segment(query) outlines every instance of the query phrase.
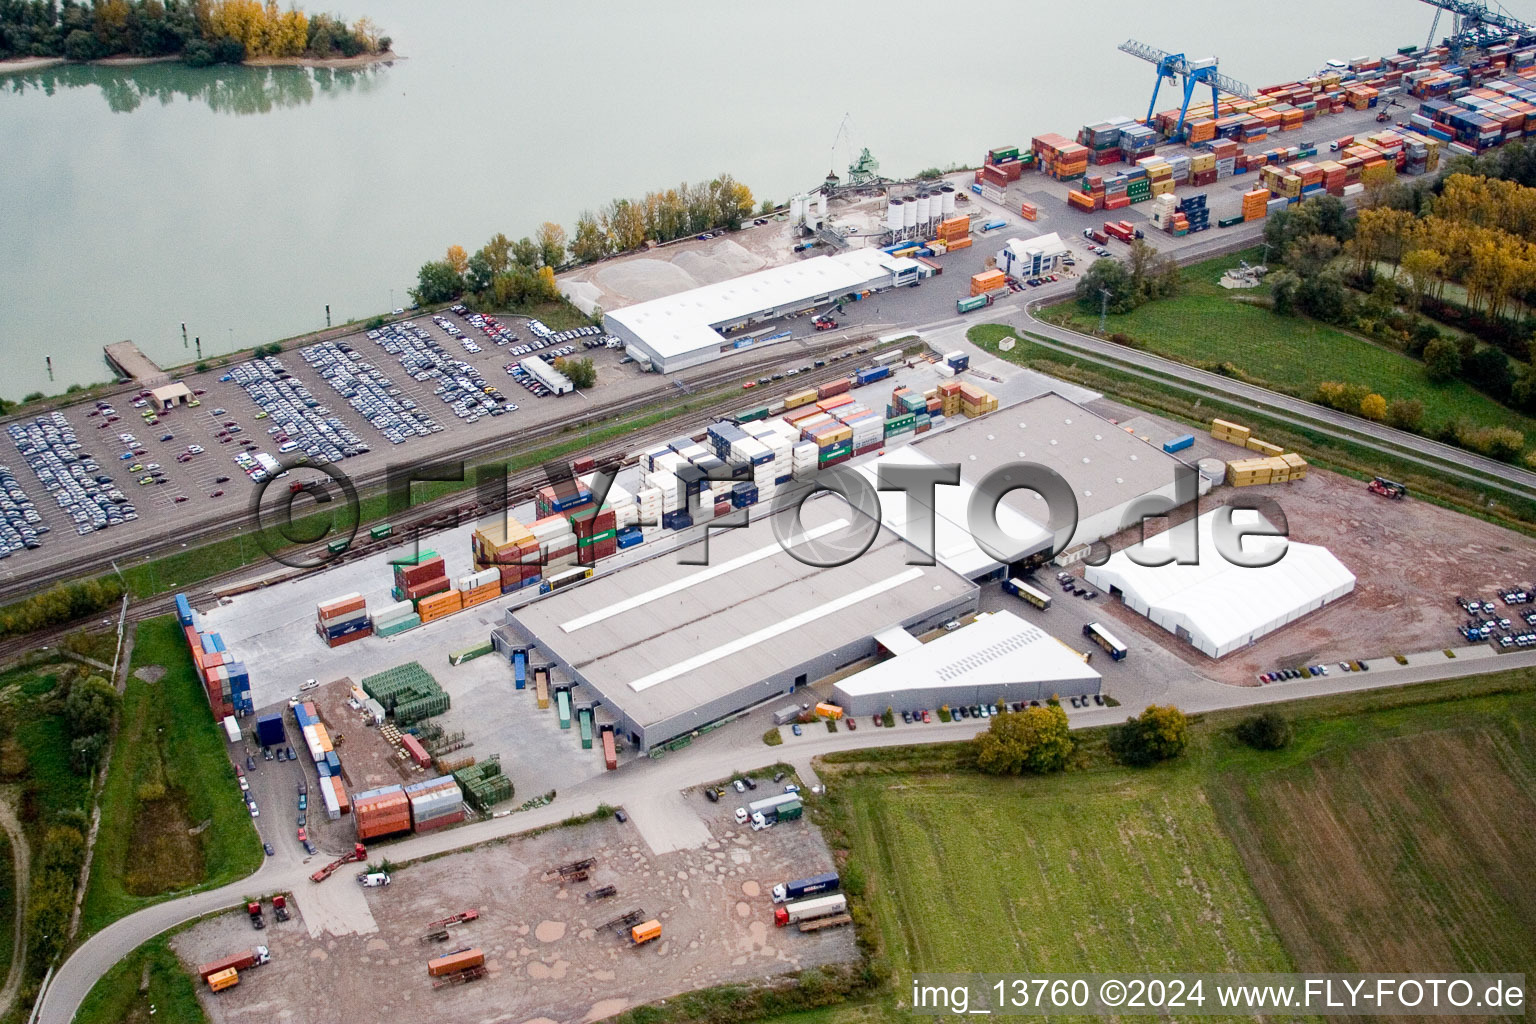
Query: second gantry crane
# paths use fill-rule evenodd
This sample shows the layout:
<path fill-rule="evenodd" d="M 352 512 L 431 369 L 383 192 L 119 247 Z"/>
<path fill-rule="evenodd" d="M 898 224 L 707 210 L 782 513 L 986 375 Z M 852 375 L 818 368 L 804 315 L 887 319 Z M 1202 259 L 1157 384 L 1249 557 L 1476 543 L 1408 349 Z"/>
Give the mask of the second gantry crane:
<path fill-rule="evenodd" d="M 1134 40 L 1129 40 L 1117 47 L 1122 51 L 1155 65 L 1158 73 L 1144 123 L 1151 124 L 1161 84 L 1166 78 L 1170 83 L 1183 79 L 1183 99 L 1177 124 L 1170 137 L 1183 138 L 1185 122 L 1196 86 L 1208 85 L 1212 92 L 1213 112 L 1219 117 L 1219 97 L 1222 91 L 1235 98 L 1254 99 L 1249 86 L 1218 72 L 1218 58 L 1188 58 L 1184 53 L 1170 53 Z"/>

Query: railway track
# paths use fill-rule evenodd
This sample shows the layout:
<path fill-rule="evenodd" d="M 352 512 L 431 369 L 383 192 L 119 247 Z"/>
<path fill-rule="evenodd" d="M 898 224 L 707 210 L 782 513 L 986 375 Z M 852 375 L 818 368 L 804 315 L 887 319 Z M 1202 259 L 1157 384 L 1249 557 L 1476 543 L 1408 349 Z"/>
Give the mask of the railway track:
<path fill-rule="evenodd" d="M 663 378 L 684 383 L 681 394 L 652 391 L 610 404 L 594 406 L 587 413 L 531 429 L 520 436 L 516 447 L 526 450 L 611 419 L 641 413 L 677 399 L 707 393 L 757 375 L 789 360 L 782 350 L 750 363 L 736 364 L 707 371 L 691 378 Z M 94 552 L 39 568 L 44 577 L 19 578 L 0 585 L 0 601 L 11 600 L 37 590 L 51 582 L 98 572 L 122 563 L 158 557 L 195 545 L 233 537 L 243 531 L 230 529 L 227 519 L 179 530 L 171 538 L 130 548 Z M 515 455 L 504 436 L 472 442 L 437 451 L 426 462 L 476 461 L 495 455 Z M 874 332 L 862 332 L 807 340 L 807 348 L 798 351 L 794 357 L 814 360 L 873 341 Z M 739 391 L 704 408 L 689 410 L 668 418 L 668 422 L 681 416 L 700 417 L 734 410 L 751 403 L 755 394 Z M 387 470 L 377 470 L 351 479 L 359 495 L 377 491 L 387 482 Z M 670 430 L 638 432 L 627 437 L 623 445 L 633 448 L 645 441 L 675 436 L 675 424 Z M 854 360 L 848 359 L 808 379 L 807 383 L 837 378 L 852 368 Z M 452 498 L 422 504 L 421 510 L 456 504 Z M 248 572 L 249 565 L 236 574 Z"/>
<path fill-rule="evenodd" d="M 413 505 L 407 517 L 396 523 L 389 539 L 371 540 L 363 530 L 367 524 L 359 524 L 359 535 L 346 551 L 331 556 L 324 541 L 285 552 L 300 557 L 324 559 L 324 565 L 263 573 L 251 563 L 210 577 L 194 584 L 131 602 L 126 618 L 130 624 L 174 611 L 174 592 L 186 593 L 194 606 L 288 581 L 328 568 L 368 558 L 401 544 L 405 538 L 423 539 L 532 500 L 538 489 L 550 482 L 542 466 L 508 475 L 504 500 L 485 501 L 464 492 Z M 602 466 L 633 466 L 637 450 L 677 436 L 681 419 L 690 426 L 751 404 L 754 392 L 733 392 L 702 407 L 690 409 L 627 435 L 623 440 L 582 453 Z M 40 647 L 57 645 L 69 633 L 94 625 L 100 618 L 99 613 L 27 635 L 0 640 L 0 664 Z M 654 395 L 595 411 L 587 419 L 552 425 L 529 435 L 524 443 L 530 446 L 566 432 L 571 423 L 582 424 L 648 408 L 654 404 Z M 688 382 L 690 389 L 708 392 L 745 376 L 741 366 Z M 506 450 L 503 441 L 470 446 L 456 454 L 446 453 L 440 458 L 469 460 Z M 814 374 L 798 377 L 808 388 L 846 375 L 847 361 Z M 385 482 L 385 473 L 353 481 L 360 494 Z M 862 344 L 873 336 L 845 337 L 825 348 L 829 351 Z M 135 552 L 134 556 L 181 548 L 184 539 Z M 100 556 L 81 560 L 74 573 L 102 565 Z M 211 533 L 188 535 L 211 541 L 220 537 Z M 806 353 L 808 358 L 821 358 L 821 350 Z"/>

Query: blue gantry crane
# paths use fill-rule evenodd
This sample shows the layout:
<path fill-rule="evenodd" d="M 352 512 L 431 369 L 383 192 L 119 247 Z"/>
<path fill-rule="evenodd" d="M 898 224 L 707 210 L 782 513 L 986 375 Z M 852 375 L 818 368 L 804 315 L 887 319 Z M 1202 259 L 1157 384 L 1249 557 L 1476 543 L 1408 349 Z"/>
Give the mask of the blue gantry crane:
<path fill-rule="evenodd" d="M 1497 3 L 1490 5 L 1478 0 L 1423 0 L 1437 9 L 1424 49 L 1433 46 L 1441 15 L 1446 12 L 1453 16 L 1453 32 L 1445 41 L 1457 59 L 1464 49 L 1486 46 L 1503 42 L 1511 36 L 1518 36 L 1522 45 L 1536 35 L 1536 28 L 1511 16 Z"/>
<path fill-rule="evenodd" d="M 1119 46 L 1119 50 L 1156 65 L 1157 75 L 1145 122 L 1150 125 L 1154 113 L 1161 84 L 1166 79 L 1171 83 L 1183 79 L 1183 99 L 1178 122 L 1170 137 L 1183 138 L 1185 121 L 1196 86 L 1208 85 L 1212 90 L 1213 109 L 1219 117 L 1219 94 L 1224 92 L 1236 98 L 1253 99 L 1252 92 L 1247 85 L 1221 74 L 1218 70 L 1218 61 L 1215 57 L 1191 59 L 1180 53 L 1170 53 L 1134 40 L 1129 40 Z"/>

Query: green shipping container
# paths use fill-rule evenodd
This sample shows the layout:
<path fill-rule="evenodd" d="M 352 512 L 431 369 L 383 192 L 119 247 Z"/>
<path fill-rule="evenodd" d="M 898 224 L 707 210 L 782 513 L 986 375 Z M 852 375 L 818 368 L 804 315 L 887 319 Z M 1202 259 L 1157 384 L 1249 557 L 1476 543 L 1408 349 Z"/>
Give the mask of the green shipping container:
<path fill-rule="evenodd" d="M 803 811 L 803 806 L 801 802 L 797 800 L 780 805 L 777 809 L 777 820 L 780 822 L 798 819 L 802 817 Z"/>
<path fill-rule="evenodd" d="M 327 546 L 327 551 L 333 554 L 338 554 L 347 550 L 350 546 L 350 540 L 343 539 L 330 542 Z"/>
<path fill-rule="evenodd" d="M 579 724 L 581 740 L 582 749 L 591 749 L 593 744 L 592 714 L 584 709 L 579 715 Z"/>
<path fill-rule="evenodd" d="M 386 523 L 371 528 L 370 533 L 371 539 L 377 540 L 384 539 L 391 536 L 393 531 L 392 525 Z"/>
<path fill-rule="evenodd" d="M 568 730 L 571 726 L 571 710 L 570 695 L 568 690 L 561 690 L 557 695 L 557 706 L 560 728 Z"/>
<path fill-rule="evenodd" d="M 747 422 L 766 419 L 769 414 L 769 407 L 765 406 L 742 410 L 736 414 L 736 419 L 740 422 Z"/>
<path fill-rule="evenodd" d="M 416 555 L 404 554 L 390 560 L 390 564 L 398 566 L 412 566 L 430 561 L 439 556 L 435 550 L 420 551 Z"/>
<path fill-rule="evenodd" d="M 577 543 L 578 547 L 587 547 L 606 540 L 615 539 L 617 530 L 611 529 L 601 533 L 595 534 L 590 537 L 583 538 L 579 537 Z"/>

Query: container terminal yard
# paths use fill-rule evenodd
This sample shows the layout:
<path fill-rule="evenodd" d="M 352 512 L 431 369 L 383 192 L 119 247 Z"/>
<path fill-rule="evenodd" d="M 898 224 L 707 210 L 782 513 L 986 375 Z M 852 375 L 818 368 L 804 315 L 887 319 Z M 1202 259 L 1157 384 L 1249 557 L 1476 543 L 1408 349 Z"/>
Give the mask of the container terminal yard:
<path fill-rule="evenodd" d="M 270 856 L 253 878 L 131 914 L 93 936 L 62 964 L 40 1001 L 39 1021 L 68 1021 L 91 983 L 126 949 L 171 926 L 233 905 L 172 939 L 186 965 L 210 964 L 202 1003 L 214 1021 L 310 1017 L 305 993 L 330 992 L 325 1020 L 460 1020 L 510 1008 L 514 1019 L 594 1020 L 676 992 L 855 959 L 848 904 L 825 841 L 800 811 L 818 796 L 813 756 L 857 746 L 938 742 L 974 736 L 993 711 L 1062 697 L 1073 725 L 1106 724 L 1154 701 L 1199 711 L 1486 671 L 1532 659 L 1457 639 L 1453 595 L 1535 587 L 1536 567 L 1507 531 L 1426 502 L 1385 502 L 1241 423 L 1215 419 L 1198 430 L 994 358 L 964 339 L 971 322 L 1009 322 L 1027 300 L 1063 295 L 1097 251 L 1139 235 L 1181 260 L 1252 244 L 1270 211 L 1322 192 L 1354 201 L 1376 178 L 1433 173 L 1447 153 L 1484 150 L 1536 124 L 1536 51 L 1497 44 L 1462 66 L 1439 49 L 1348 61 L 1290 83 L 1255 90 L 1223 77 L 1221 107 L 1154 112 L 1146 126 L 1122 117 L 989 150 L 980 169 L 933 183 L 832 182 L 791 202 L 788 220 L 746 229 L 769 239 L 749 272 L 666 292 L 669 260 L 699 268 L 721 241 L 707 238 L 575 272 L 566 289 L 578 302 L 610 308 L 604 331 L 548 341 L 597 358 L 599 386 L 578 397 L 519 348 L 549 331 L 453 309 L 180 378 L 138 381 L 107 402 L 6 424 L 27 468 L 16 475 L 50 532 L 0 565 L 16 585 L 226 524 L 279 457 L 322 452 L 366 486 L 393 460 L 514 451 L 579 416 L 732 384 L 732 396 L 571 459 L 569 476 L 515 489 L 501 508 L 410 539 L 385 528 L 323 571 L 275 574 L 270 567 L 176 595 L 173 607 L 240 786 Z M 1022 459 L 1052 467 L 1078 502 L 1079 524 L 1057 553 L 1040 496 L 1016 488 L 995 506 L 1007 553 L 977 543 L 971 500 L 987 475 Z M 1260 493 L 1282 502 L 1295 551 L 1245 580 L 1211 552 L 1221 504 Z M 922 499 L 884 490 L 869 509 L 820 493 L 794 512 L 781 507 L 836 466 L 873 485 L 883 468 L 953 465 L 961 482 Z M 1185 530 L 1200 538 L 1203 564 L 1145 569 L 1128 558 L 1138 509 L 1168 513 L 1161 544 Z M 98 529 L 75 491 L 102 475 L 138 514 Z M 858 555 L 818 567 L 786 550 L 786 541 Z M 601 805 L 623 815 L 534 833 Z M 1173 56 L 1128 42 L 1127 51 L 1176 71 Z M 314 471 L 288 465 L 295 487 Z M 1453 538 L 1427 550 L 1414 537 Z"/>

